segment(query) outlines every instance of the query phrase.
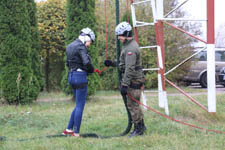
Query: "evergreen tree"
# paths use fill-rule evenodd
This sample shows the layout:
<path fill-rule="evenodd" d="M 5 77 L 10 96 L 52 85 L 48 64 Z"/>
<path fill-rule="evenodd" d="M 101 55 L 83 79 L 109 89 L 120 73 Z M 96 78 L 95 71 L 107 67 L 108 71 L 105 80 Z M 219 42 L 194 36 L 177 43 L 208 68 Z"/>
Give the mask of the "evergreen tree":
<path fill-rule="evenodd" d="M 64 30 L 66 26 L 65 19 L 66 19 L 66 15 L 65 4 L 66 0 L 50 0 L 38 3 L 38 24 L 40 36 L 41 45 L 42 49 L 42 57 L 44 60 L 44 64 L 43 68 L 45 75 L 45 87 L 46 91 L 61 89 L 60 87 L 60 83 L 62 79 L 62 71 L 64 71 L 64 63 L 65 41 Z"/>
<path fill-rule="evenodd" d="M 34 74 L 36 77 L 39 83 L 41 89 L 43 90 L 44 86 L 43 74 L 42 73 L 41 60 L 40 53 L 41 53 L 40 36 L 38 31 L 37 20 L 37 15 L 36 2 L 35 4 L 34 0 L 27 0 L 27 6 L 29 17 L 31 28 L 31 39 L 32 45 L 31 49 L 32 67 Z"/>
<path fill-rule="evenodd" d="M 33 74 L 31 56 L 31 49 L 32 45 L 31 36 L 31 26 L 29 20 L 29 16 L 27 8 L 27 1 L 21 0 L 0 0 L 0 42 L 1 40 L 0 47 L 1 51 L 0 52 L 0 63 L 1 73 L 0 78 L 2 93 L 3 98 L 10 103 L 21 103 L 19 104 L 29 103 L 36 99 L 39 93 L 40 89 L 37 79 Z"/>
<path fill-rule="evenodd" d="M 74 41 L 79 35 L 82 28 L 88 27 L 93 30 L 96 35 L 96 26 L 95 5 L 95 0 L 67 0 L 67 16 L 66 21 L 67 25 L 65 33 L 66 39 L 66 45 L 67 45 Z M 88 77 L 89 82 L 88 85 L 89 87 L 88 94 L 94 94 L 98 85 L 99 78 L 97 74 L 93 74 Z M 97 67 L 98 50 L 96 47 L 97 40 L 92 46 L 88 48 L 89 53 L 91 56 L 94 67 Z M 67 81 L 67 76 L 68 70 L 67 66 L 64 73 L 64 76 L 61 83 L 64 91 L 67 93 L 71 93 L 72 92 L 70 87 Z"/>

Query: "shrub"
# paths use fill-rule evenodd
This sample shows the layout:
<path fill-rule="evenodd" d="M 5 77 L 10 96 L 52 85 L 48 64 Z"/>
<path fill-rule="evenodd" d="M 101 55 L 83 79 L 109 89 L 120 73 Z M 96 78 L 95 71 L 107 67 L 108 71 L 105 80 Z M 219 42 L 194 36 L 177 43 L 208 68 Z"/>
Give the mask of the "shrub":
<path fill-rule="evenodd" d="M 29 20 L 29 16 L 27 8 L 27 1 L 21 0 L 6 0 L 4 1 L 0 1 L 0 42 L 1 40 L 0 47 L 0 63 L 1 73 L 0 78 L 2 91 L 2 95 L 5 100 L 10 103 L 18 103 L 22 104 L 29 103 L 36 99 L 39 93 L 40 89 L 38 81 L 32 70 L 31 49 L 32 45 L 31 42 L 31 26 Z"/>
<path fill-rule="evenodd" d="M 41 54 L 40 36 L 38 30 L 37 17 L 36 13 L 37 15 L 36 2 L 35 4 L 34 0 L 26 0 L 28 1 L 27 6 L 29 17 L 31 28 L 31 47 L 31 52 L 32 68 L 40 86 L 41 90 L 43 90 L 44 86 L 44 82 L 42 70 L 41 62 L 41 58 L 40 54 Z"/>

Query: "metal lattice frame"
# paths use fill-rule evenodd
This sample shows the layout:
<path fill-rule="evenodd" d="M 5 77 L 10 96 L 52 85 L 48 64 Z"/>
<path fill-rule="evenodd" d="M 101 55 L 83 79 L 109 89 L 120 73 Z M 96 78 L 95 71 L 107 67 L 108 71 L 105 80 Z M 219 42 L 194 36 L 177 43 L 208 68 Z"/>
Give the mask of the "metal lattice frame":
<path fill-rule="evenodd" d="M 190 0 L 186 0 L 172 10 L 167 14 L 163 16 L 163 0 L 147 0 L 135 2 L 131 0 L 131 8 L 133 23 L 134 28 L 135 38 L 138 42 L 137 31 L 137 27 L 145 26 L 150 25 L 154 25 L 155 29 L 156 36 L 156 40 L 157 46 L 146 46 L 140 48 L 152 48 L 157 47 L 158 58 L 157 60 L 158 68 L 148 69 L 143 70 L 158 70 L 158 82 L 159 102 L 159 106 L 165 109 L 166 114 L 169 115 L 168 105 L 167 100 L 165 82 L 166 81 L 171 85 L 177 89 L 191 100 L 202 108 L 207 111 L 207 108 L 202 105 L 193 98 L 167 79 L 164 77 L 171 72 L 184 63 L 196 54 L 194 54 L 184 60 L 169 71 L 165 74 L 164 57 L 164 33 L 163 29 L 164 23 L 179 31 L 208 45 L 206 47 L 196 53 L 198 53 L 203 50 L 207 48 L 207 72 L 208 94 L 208 112 L 216 112 L 215 77 L 215 50 L 214 27 L 214 0 L 207 0 L 207 19 L 196 19 L 174 18 L 165 18 L 168 16 L 187 2 Z M 202 40 L 202 39 L 175 26 L 167 22 L 165 22 L 169 20 L 192 21 L 207 21 L 207 41 Z M 151 1 L 151 7 L 152 7 L 154 22 L 152 23 L 142 22 L 136 20 L 135 11 L 135 5 L 142 3 L 146 3 Z"/>

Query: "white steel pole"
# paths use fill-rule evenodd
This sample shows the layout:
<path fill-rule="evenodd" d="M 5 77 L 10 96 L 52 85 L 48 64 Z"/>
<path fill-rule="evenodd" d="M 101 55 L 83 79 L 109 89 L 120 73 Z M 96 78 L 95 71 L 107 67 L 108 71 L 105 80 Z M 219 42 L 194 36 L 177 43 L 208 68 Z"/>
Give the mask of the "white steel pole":
<path fill-rule="evenodd" d="M 164 101 L 163 87 L 162 84 L 162 74 L 161 76 L 160 71 L 158 71 L 158 103 L 159 107 L 164 108 L 165 108 Z M 157 49 L 158 60 L 158 64 L 159 70 L 162 70 L 163 68 L 163 62 L 161 50 L 160 46 L 158 46 Z"/>
<path fill-rule="evenodd" d="M 158 44 L 157 49 L 157 53 L 158 59 L 157 57 L 158 63 L 158 69 L 159 67 L 158 76 L 158 104 L 160 108 L 165 108 L 163 94 L 163 87 L 162 74 L 160 73 L 163 68 L 163 62 L 161 47 L 160 40 L 159 42 L 160 36 L 158 30 L 158 23 L 157 19 L 158 17 L 163 15 L 163 12 L 159 13 L 160 8 L 159 7 L 160 4 L 157 3 L 157 8 L 154 7 L 156 7 L 155 2 L 155 0 L 152 0 L 152 6 L 154 21 L 156 27 L 155 31 L 156 29 L 156 34 L 157 46 Z M 156 12 L 154 14 L 154 11 L 158 11 Z"/>
<path fill-rule="evenodd" d="M 136 27 L 136 21 L 135 8 L 133 4 L 131 4 L 131 11 L 132 19 L 133 23 L 132 21 L 133 24 L 133 27 Z"/>
<path fill-rule="evenodd" d="M 162 107 L 162 105 L 165 109 L 165 112 L 168 116 L 169 114 L 167 98 L 166 90 L 165 85 L 165 78 L 164 74 L 165 70 L 164 61 L 164 35 L 163 26 L 163 22 L 159 20 L 158 19 L 155 25 L 156 35 L 157 45 L 161 46 L 160 47 L 160 52 L 158 52 L 158 64 L 160 71 L 159 69 L 158 76 L 159 94 L 159 106 Z M 163 18 L 164 11 L 163 10 L 163 0 L 157 0 L 156 3 L 156 18 Z M 161 85 L 161 86 L 159 85 L 160 83 Z M 163 103 L 163 104 L 161 103 L 162 101 Z"/>
<path fill-rule="evenodd" d="M 157 18 L 157 14 L 156 7 L 155 0 L 151 0 L 152 13 L 153 15 L 154 23 L 156 23 Z"/>
<path fill-rule="evenodd" d="M 165 0 L 156 0 L 156 5 L 157 13 L 158 17 L 157 15 L 158 18 L 163 18 L 164 11 L 163 8 L 163 1 Z"/>
<path fill-rule="evenodd" d="M 214 0 L 207 0 L 207 20 L 208 18 L 207 25 L 207 71 L 208 95 L 208 112 L 216 113 L 216 94 L 215 77 L 215 43 L 214 18 Z"/>
<path fill-rule="evenodd" d="M 143 90 L 142 89 L 141 95 L 142 101 L 145 106 L 147 106 L 147 100 Z M 147 110 L 147 107 L 144 107 L 145 110 Z"/>

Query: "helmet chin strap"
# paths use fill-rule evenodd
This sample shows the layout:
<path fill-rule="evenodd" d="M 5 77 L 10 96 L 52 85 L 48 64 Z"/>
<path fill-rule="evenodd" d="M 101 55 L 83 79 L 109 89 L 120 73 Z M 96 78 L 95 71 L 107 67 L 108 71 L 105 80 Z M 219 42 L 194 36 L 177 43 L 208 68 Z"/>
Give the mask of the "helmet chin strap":
<path fill-rule="evenodd" d="M 127 43 L 128 40 L 127 37 L 124 41 L 124 43 Z"/>
<path fill-rule="evenodd" d="M 124 43 L 125 43 L 133 38 L 131 37 L 126 37 L 124 41 Z"/>

